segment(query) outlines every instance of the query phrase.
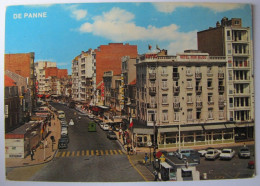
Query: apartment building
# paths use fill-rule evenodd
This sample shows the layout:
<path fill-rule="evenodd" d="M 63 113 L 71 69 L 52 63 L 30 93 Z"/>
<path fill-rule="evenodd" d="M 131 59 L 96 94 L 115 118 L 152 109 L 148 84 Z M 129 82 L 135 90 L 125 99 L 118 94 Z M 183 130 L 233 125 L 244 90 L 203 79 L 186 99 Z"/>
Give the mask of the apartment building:
<path fill-rule="evenodd" d="M 137 119 L 134 130 L 134 140 L 137 146 L 145 146 L 149 142 L 155 142 L 162 148 L 171 147 L 199 145 L 234 142 L 235 132 L 233 123 L 227 121 L 226 92 L 226 56 L 219 57 L 211 56 L 207 53 L 202 53 L 196 50 L 188 50 L 175 56 L 168 56 L 166 50 L 163 50 L 158 53 L 143 54 L 136 65 L 136 71 L 137 77 L 136 81 Z M 156 127 L 156 139 L 154 139 L 154 124 Z"/>
<path fill-rule="evenodd" d="M 82 51 L 72 62 L 72 99 L 75 101 L 81 101 L 79 102 L 87 103 L 94 102 L 93 92 L 95 91 L 96 87 L 96 59 L 94 50 L 90 49 L 86 52 Z M 88 88 L 87 84 L 92 86 L 91 91 Z"/>
<path fill-rule="evenodd" d="M 242 26 L 242 20 L 239 18 L 233 18 L 229 19 L 225 17 L 221 21 L 221 23 L 217 22 L 216 27 L 201 31 L 197 33 L 198 39 L 198 49 L 211 55 L 220 56 L 225 56 L 227 60 L 226 69 L 227 78 L 225 78 L 227 89 L 227 117 L 229 121 L 234 121 L 236 126 L 236 140 L 254 139 L 254 96 L 253 61 L 253 56 L 251 32 L 251 28 Z"/>
<path fill-rule="evenodd" d="M 36 62 L 34 66 L 35 66 L 35 72 L 36 80 L 38 83 L 37 94 L 40 95 L 45 95 L 45 91 L 46 93 L 47 89 L 49 89 L 47 85 L 46 86 L 45 70 L 46 68 L 51 67 L 57 67 L 55 62 L 45 61 L 40 61 Z"/>

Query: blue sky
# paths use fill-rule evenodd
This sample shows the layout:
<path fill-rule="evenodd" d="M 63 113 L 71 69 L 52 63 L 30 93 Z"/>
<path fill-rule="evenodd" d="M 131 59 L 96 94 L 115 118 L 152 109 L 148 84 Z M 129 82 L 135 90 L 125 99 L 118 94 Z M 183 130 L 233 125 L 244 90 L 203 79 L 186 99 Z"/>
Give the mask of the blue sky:
<path fill-rule="evenodd" d="M 5 49 L 5 53 L 20 53 L 35 52 L 35 61 L 45 60 L 55 62 L 60 69 L 66 68 L 71 74 L 71 62 L 75 56 L 79 55 L 81 51 L 85 51 L 90 48 L 94 49 L 101 45 L 116 42 L 133 44 L 138 46 L 138 53 L 141 54 L 148 52 L 148 44 L 151 44 L 154 51 L 157 44 L 162 49 L 167 49 L 169 54 L 173 55 L 186 49 L 197 49 L 197 42 L 196 38 L 197 32 L 212 27 L 225 16 L 229 18 L 237 17 L 242 18 L 244 27 L 252 27 L 251 7 L 247 4 L 228 4 L 198 3 L 85 3 L 83 4 L 54 4 L 38 6 L 34 5 L 30 6 L 9 6 L 6 11 Z M 41 13 L 45 12 L 46 16 L 42 18 L 31 18 L 25 15 L 30 15 L 30 13 Z M 18 14 L 22 17 L 17 18 Z"/>

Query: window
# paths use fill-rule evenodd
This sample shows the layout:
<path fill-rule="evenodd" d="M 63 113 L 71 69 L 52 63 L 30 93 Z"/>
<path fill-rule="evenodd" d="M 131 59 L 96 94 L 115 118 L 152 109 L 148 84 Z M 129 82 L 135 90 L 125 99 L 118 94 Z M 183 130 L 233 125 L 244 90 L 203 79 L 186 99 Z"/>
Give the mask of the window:
<path fill-rule="evenodd" d="M 168 121 L 168 110 L 163 110 L 162 113 L 162 121 Z"/>
<path fill-rule="evenodd" d="M 174 96 L 174 103 L 179 103 L 179 96 Z"/>
<path fill-rule="evenodd" d="M 208 119 L 213 119 L 213 110 L 214 109 L 210 108 L 208 110 Z"/>
<path fill-rule="evenodd" d="M 187 94 L 187 103 L 192 103 L 192 94 Z"/>
<path fill-rule="evenodd" d="M 165 89 L 163 90 L 168 89 L 167 84 L 167 79 L 163 79 L 162 82 L 162 89 Z"/>
<path fill-rule="evenodd" d="M 201 119 L 201 109 L 197 109 L 196 112 L 196 119 Z"/>
<path fill-rule="evenodd" d="M 208 93 L 208 103 L 213 103 L 213 93 Z"/>
<path fill-rule="evenodd" d="M 207 74 L 212 74 L 212 67 L 210 66 L 208 67 L 207 68 Z"/>
<path fill-rule="evenodd" d="M 163 66 L 162 69 L 162 75 L 165 75 L 163 76 L 168 75 L 167 71 L 167 67 L 165 66 Z"/>
<path fill-rule="evenodd" d="M 231 37 L 230 30 L 227 30 L 227 40 L 231 40 Z"/>
<path fill-rule="evenodd" d="M 212 88 L 212 79 L 208 79 L 207 82 L 207 86 L 208 88 Z"/>
<path fill-rule="evenodd" d="M 190 110 L 187 110 L 187 120 L 192 120 L 192 109 L 188 109 Z"/>
<path fill-rule="evenodd" d="M 162 104 L 168 104 L 168 100 L 167 99 L 168 95 L 167 94 L 163 94 L 162 97 Z"/>
<path fill-rule="evenodd" d="M 196 95 L 196 102 L 201 102 L 201 95 Z"/>
<path fill-rule="evenodd" d="M 196 73 L 200 73 L 200 67 L 196 67 Z"/>
<path fill-rule="evenodd" d="M 149 122 L 154 121 L 156 120 L 156 116 L 154 112 L 155 111 L 150 111 L 149 109 L 148 114 L 148 121 L 151 121 Z"/>
<path fill-rule="evenodd" d="M 174 112 L 174 121 L 179 121 L 180 119 L 180 112 Z"/>
<path fill-rule="evenodd" d="M 193 80 L 189 79 L 187 81 L 187 88 L 192 88 L 192 81 Z"/>
<path fill-rule="evenodd" d="M 186 67 L 186 75 L 192 75 L 191 68 L 192 67 Z"/>
<path fill-rule="evenodd" d="M 156 102 L 155 96 L 151 96 L 150 98 L 150 102 L 152 106 L 153 105 L 157 103 Z"/>

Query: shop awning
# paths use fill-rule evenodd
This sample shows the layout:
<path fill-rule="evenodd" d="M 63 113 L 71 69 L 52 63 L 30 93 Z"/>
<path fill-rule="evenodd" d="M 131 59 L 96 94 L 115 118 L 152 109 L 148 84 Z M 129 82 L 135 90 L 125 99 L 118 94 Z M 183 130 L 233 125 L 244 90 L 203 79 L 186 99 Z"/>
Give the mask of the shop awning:
<path fill-rule="evenodd" d="M 235 127 L 253 127 L 254 125 L 254 123 L 250 123 L 246 124 L 235 124 Z"/>
<path fill-rule="evenodd" d="M 133 133 L 140 134 L 154 134 L 154 130 L 150 128 L 134 128 L 133 131 Z"/>
<path fill-rule="evenodd" d="M 207 130 L 220 129 L 226 129 L 225 125 L 223 124 L 219 125 L 204 125 L 204 128 Z"/>
<path fill-rule="evenodd" d="M 178 127 L 172 127 L 168 128 L 158 128 L 158 132 L 160 133 L 171 132 L 175 132 L 179 131 Z"/>
<path fill-rule="evenodd" d="M 162 164 L 160 165 L 167 169 L 173 168 L 172 167 L 172 166 L 165 162 L 161 162 L 160 164 Z"/>
<path fill-rule="evenodd" d="M 203 130 L 202 126 L 190 126 L 186 127 L 181 127 L 181 131 L 198 131 Z"/>
<path fill-rule="evenodd" d="M 237 126 L 234 124 L 225 124 L 226 128 L 235 128 Z"/>

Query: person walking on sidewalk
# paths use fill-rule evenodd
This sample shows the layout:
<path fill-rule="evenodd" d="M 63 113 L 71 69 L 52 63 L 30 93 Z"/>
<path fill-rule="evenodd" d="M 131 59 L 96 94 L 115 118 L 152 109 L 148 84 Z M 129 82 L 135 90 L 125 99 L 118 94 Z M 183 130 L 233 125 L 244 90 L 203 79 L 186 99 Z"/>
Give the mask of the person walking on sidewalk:
<path fill-rule="evenodd" d="M 34 154 L 34 150 L 32 148 L 30 152 L 31 158 L 31 160 L 35 160 L 33 158 Z"/>
<path fill-rule="evenodd" d="M 148 153 L 145 153 L 144 162 L 146 164 L 149 158 L 147 154 Z"/>
<path fill-rule="evenodd" d="M 155 169 L 153 173 L 154 175 L 154 181 L 157 181 L 158 179 L 158 173 Z"/>

